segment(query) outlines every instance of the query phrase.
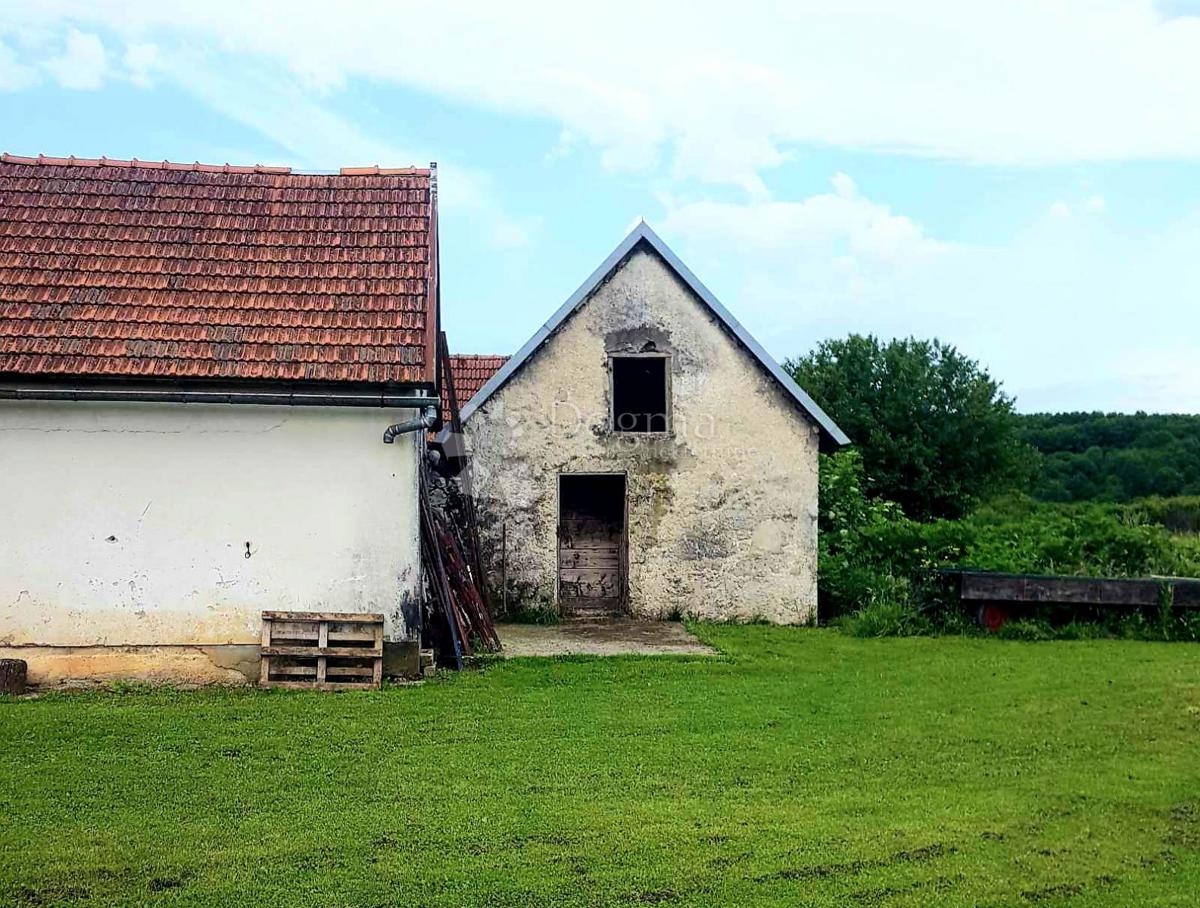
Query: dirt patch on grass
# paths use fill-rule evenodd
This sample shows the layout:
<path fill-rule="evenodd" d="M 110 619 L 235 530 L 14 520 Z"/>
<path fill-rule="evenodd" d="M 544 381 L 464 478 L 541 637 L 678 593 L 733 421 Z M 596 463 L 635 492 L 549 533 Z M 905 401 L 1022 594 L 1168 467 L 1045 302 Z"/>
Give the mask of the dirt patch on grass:
<path fill-rule="evenodd" d="M 583 655 L 602 656 L 635 655 L 716 655 L 715 651 L 690 633 L 682 623 L 676 622 L 615 619 L 602 621 L 575 621 L 552 625 L 502 624 L 497 628 L 507 657 Z"/>
<path fill-rule="evenodd" d="M 899 864 L 927 862 L 954 853 L 955 849 L 939 843 L 935 843 L 919 848 L 898 852 L 888 857 L 884 858 L 818 865 L 799 868 L 789 868 L 757 877 L 756 882 L 763 883 L 781 880 L 809 880 L 858 875 L 870 870 L 885 868 Z"/>

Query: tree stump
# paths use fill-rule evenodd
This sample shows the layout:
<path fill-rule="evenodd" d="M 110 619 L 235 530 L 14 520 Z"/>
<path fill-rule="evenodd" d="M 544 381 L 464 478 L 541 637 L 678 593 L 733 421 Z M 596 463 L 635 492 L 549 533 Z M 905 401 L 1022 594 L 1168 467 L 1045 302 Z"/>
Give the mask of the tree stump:
<path fill-rule="evenodd" d="M 0 694 L 20 695 L 26 693 L 27 671 L 27 664 L 24 660 L 14 659 L 0 659 Z"/>

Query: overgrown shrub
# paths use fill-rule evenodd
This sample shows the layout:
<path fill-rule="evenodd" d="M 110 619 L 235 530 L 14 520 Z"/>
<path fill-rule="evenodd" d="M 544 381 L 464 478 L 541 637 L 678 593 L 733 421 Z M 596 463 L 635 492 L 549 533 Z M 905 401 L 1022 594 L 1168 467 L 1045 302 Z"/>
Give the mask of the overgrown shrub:
<path fill-rule="evenodd" d="M 1054 630 L 1048 622 L 1035 619 L 1019 619 L 1010 621 L 1003 625 L 996 634 L 1001 638 L 1006 639 L 1033 641 L 1047 640 L 1054 638 Z"/>
<path fill-rule="evenodd" d="M 560 619 L 558 612 L 553 606 L 536 600 L 532 602 L 521 602 L 514 605 L 510 605 L 507 613 L 500 615 L 502 619 L 511 623 L 541 625 L 555 625 L 559 623 Z"/>
<path fill-rule="evenodd" d="M 932 623 L 907 600 L 893 599 L 872 603 L 841 619 L 838 624 L 845 632 L 858 637 L 877 637 L 916 636 L 931 633 L 934 629 Z"/>
<path fill-rule="evenodd" d="M 898 577 L 889 560 L 875 557 L 864 543 L 869 533 L 878 532 L 902 517 L 899 507 L 891 502 L 868 499 L 864 487 L 865 480 L 861 456 L 855 449 L 821 457 L 819 499 L 819 612 L 823 618 L 831 618 L 894 599 L 899 592 Z"/>
<path fill-rule="evenodd" d="M 1154 517 L 1170 509 L 1165 503 L 1126 505 L 1096 503 L 1056 505 L 1017 496 L 999 499 L 958 520 L 915 521 L 906 517 L 894 503 L 868 498 L 861 457 L 853 450 L 822 457 L 819 580 L 820 613 L 823 620 L 846 616 L 846 631 L 871 636 L 890 626 L 894 633 L 916 633 L 918 627 L 958 631 L 967 625 L 961 606 L 938 571 L 945 569 L 966 568 L 1007 572 L 1103 576 L 1200 576 L 1200 537 L 1169 533 Z M 1200 620 L 1168 608 L 1164 614 L 1095 615 L 1109 635 L 1156 639 L 1196 639 Z M 1061 615 L 1048 614 L 1035 618 L 1045 635 L 1047 627 L 1062 627 Z M 1033 627 L 1019 627 L 1010 634 L 1036 635 Z M 901 609 L 913 616 L 907 621 L 901 619 Z M 1067 633 L 1080 636 L 1084 633 L 1076 627 Z"/>
<path fill-rule="evenodd" d="M 1175 533 L 1200 534 L 1200 496 L 1191 496 L 1163 497 L 1156 496 L 1140 500 L 1129 505 L 1130 514 L 1137 515 L 1139 522 L 1158 524 Z"/>

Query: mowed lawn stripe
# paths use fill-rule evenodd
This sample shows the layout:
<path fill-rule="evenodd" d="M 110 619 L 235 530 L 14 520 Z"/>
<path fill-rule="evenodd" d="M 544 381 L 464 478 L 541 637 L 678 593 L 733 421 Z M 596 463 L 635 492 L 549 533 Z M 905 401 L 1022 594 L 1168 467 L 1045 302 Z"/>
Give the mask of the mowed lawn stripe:
<path fill-rule="evenodd" d="M 0 904 L 145 905 L 1030 905 L 1192 904 L 1200 885 L 1200 650 L 1190 645 L 1107 641 L 1029 643 L 963 638 L 860 640 L 826 630 L 701 625 L 697 632 L 724 654 L 716 658 L 519 659 L 416 686 L 342 694 L 241 690 L 103 692 L 0 701 Z"/>

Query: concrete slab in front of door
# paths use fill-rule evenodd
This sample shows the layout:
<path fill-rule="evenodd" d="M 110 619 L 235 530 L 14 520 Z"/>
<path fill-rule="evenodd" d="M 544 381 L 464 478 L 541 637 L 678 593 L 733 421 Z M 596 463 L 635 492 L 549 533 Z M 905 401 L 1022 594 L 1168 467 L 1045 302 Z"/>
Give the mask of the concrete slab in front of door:
<path fill-rule="evenodd" d="M 717 651 L 702 643 L 679 622 L 613 619 L 598 621 L 571 621 L 556 625 L 500 624 L 498 629 L 505 657 L 581 655 L 611 656 L 620 655 L 715 655 Z"/>

